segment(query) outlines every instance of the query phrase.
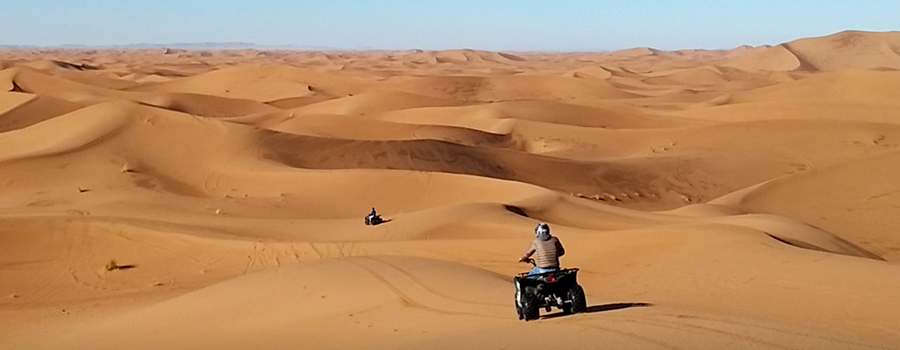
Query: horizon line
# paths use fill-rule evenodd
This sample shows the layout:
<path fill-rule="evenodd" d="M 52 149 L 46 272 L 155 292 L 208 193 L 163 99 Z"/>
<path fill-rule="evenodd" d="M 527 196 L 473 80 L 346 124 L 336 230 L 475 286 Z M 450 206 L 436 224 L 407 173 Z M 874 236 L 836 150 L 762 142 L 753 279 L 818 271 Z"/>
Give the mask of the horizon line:
<path fill-rule="evenodd" d="M 203 51 L 207 50 L 224 51 L 248 50 L 324 52 L 391 52 L 414 51 L 429 52 L 463 50 L 494 52 L 533 53 L 590 53 L 613 52 L 637 49 L 647 49 L 665 52 L 692 51 L 726 51 L 746 47 L 772 47 L 807 38 L 822 38 L 847 33 L 900 33 L 900 31 L 893 30 L 887 31 L 873 31 L 846 29 L 830 34 L 798 38 L 775 44 L 763 44 L 759 45 L 741 44 L 726 48 L 684 48 L 669 50 L 656 48 L 649 46 L 637 46 L 614 49 L 574 49 L 570 50 L 548 49 L 516 49 L 506 50 L 484 49 L 465 47 L 434 49 L 409 48 L 399 49 L 378 48 L 372 47 L 344 48 L 315 45 L 281 45 L 259 44 L 252 42 L 233 41 L 215 42 L 188 42 L 154 43 L 110 44 L 106 45 L 76 44 L 44 45 L 0 45 L 0 49 L 41 49 L 64 50 L 107 50 L 111 49 L 130 50 L 173 49 L 189 51 Z"/>
<path fill-rule="evenodd" d="M 809 38 L 820 38 L 847 33 L 900 33 L 900 31 L 893 30 L 887 31 L 873 31 L 850 29 L 847 29 L 823 35 L 797 38 L 789 41 L 773 44 L 763 44 L 759 45 L 743 44 L 725 48 L 684 48 L 668 50 L 655 48 L 651 46 L 635 46 L 616 49 L 516 49 L 502 50 L 465 47 L 434 49 L 408 48 L 397 49 L 369 47 L 349 48 L 332 47 L 319 45 L 294 45 L 260 44 L 252 42 L 234 41 L 212 42 L 183 42 L 159 43 L 104 44 L 100 45 L 86 44 L 32 45 L 0 45 L 0 49 L 34 49 L 77 50 L 101 50 L 110 49 L 133 50 L 166 49 L 175 49 L 189 51 L 215 50 L 219 51 L 242 50 L 300 51 L 364 52 L 439 51 L 465 50 L 495 52 L 540 53 L 575 53 L 612 52 L 636 49 L 648 49 L 667 52 L 688 51 L 724 51 L 747 47 L 771 47 L 785 44 L 797 40 Z"/>

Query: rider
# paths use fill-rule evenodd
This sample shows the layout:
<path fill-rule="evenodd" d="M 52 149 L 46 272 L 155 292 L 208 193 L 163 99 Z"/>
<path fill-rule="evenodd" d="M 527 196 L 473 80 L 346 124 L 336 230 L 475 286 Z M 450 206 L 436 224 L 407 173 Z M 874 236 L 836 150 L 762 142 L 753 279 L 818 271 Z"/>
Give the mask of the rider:
<path fill-rule="evenodd" d="M 551 271 L 559 270 L 559 257 L 565 254 L 565 250 L 558 238 L 551 236 L 548 224 L 544 223 L 539 223 L 535 228 L 535 236 L 530 245 L 518 262 L 526 262 L 533 254 L 535 258 L 535 266 L 529 273 L 529 275 L 539 274 Z"/>
<path fill-rule="evenodd" d="M 376 211 L 374 207 L 373 207 L 370 213 L 366 218 L 367 223 L 368 223 L 372 224 L 374 219 L 377 215 L 376 216 Z"/>

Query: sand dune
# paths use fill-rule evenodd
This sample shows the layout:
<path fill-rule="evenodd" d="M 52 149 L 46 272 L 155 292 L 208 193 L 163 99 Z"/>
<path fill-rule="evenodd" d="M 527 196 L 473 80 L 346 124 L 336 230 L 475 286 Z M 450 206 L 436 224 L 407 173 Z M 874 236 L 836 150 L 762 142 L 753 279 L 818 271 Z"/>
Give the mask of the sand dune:
<path fill-rule="evenodd" d="M 771 182 L 747 194 L 742 200 L 741 206 L 759 212 L 770 212 L 799 218 L 804 221 L 835 233 L 871 250 L 886 259 L 894 261 L 900 258 L 900 248 L 894 239 L 895 235 L 892 225 L 886 225 L 885 218 L 896 217 L 896 193 L 900 193 L 894 181 L 885 181 L 897 174 L 896 160 L 899 154 L 895 151 L 851 161 L 804 174 Z M 800 198 L 805 198 L 806 205 L 798 205 L 794 203 Z M 882 143 L 880 139 L 872 142 Z"/>
<path fill-rule="evenodd" d="M 296 115 L 312 114 L 372 115 L 384 112 L 421 107 L 446 107 L 464 105 L 468 103 L 454 99 L 447 99 L 437 98 L 410 93 L 393 91 L 374 91 L 341 98 L 332 99 L 300 107 L 290 111 Z"/>
<path fill-rule="evenodd" d="M 542 100 L 561 101 L 570 100 L 577 101 L 603 99 L 616 99 L 636 97 L 639 96 L 616 88 L 603 81 L 589 81 L 582 79 L 559 76 L 544 76 L 514 75 L 512 76 L 478 77 L 469 76 L 451 77 L 429 77 L 408 79 L 395 79 L 395 82 L 386 82 L 387 87 L 400 91 L 441 98 L 485 102 L 507 100 L 538 99 Z"/>
<path fill-rule="evenodd" d="M 783 45 L 767 46 L 752 48 L 741 48 L 732 53 L 730 59 L 726 60 L 722 65 L 739 69 L 746 71 L 755 71 L 759 70 L 766 71 L 792 71 L 801 68 L 801 61 L 795 54 Z"/>
<path fill-rule="evenodd" d="M 680 69 L 673 72 L 656 72 L 649 78 L 642 80 L 650 84 L 667 85 L 722 85 L 729 80 L 723 74 L 721 70 L 714 66 L 710 67 L 705 67 L 684 69 Z"/>
<path fill-rule="evenodd" d="M 787 43 L 783 45 L 799 59 L 803 69 L 821 71 L 829 71 L 853 68 L 863 68 L 867 69 L 880 68 L 900 69 L 900 32 L 892 32 L 876 33 L 856 31 L 845 31 L 824 37 L 801 39 Z"/>
<path fill-rule="evenodd" d="M 119 76 L 112 72 L 99 71 L 99 66 L 88 64 L 76 64 L 68 62 L 51 60 L 42 60 L 21 64 L 21 66 L 31 68 L 47 74 L 78 82 L 100 87 L 112 89 L 123 89 L 139 85 L 135 82 L 123 79 L 119 79 Z"/>
<path fill-rule="evenodd" d="M 45 75 L 28 69 L 12 68 L 10 84 L 15 86 L 23 92 L 48 96 L 76 103 L 89 104 L 118 100 L 129 100 L 172 110 L 210 117 L 228 117 L 256 113 L 276 111 L 277 109 L 259 102 L 218 97 L 209 95 L 189 93 L 140 93 L 103 88 Z"/>
<path fill-rule="evenodd" d="M 171 92 L 194 93 L 231 98 L 248 99 L 264 102 L 288 98 L 304 97 L 309 96 L 314 92 L 335 96 L 345 96 L 350 93 L 356 93 L 364 90 L 358 85 L 366 85 L 352 77 L 336 78 L 335 74 L 323 74 L 318 72 L 287 66 L 247 66 L 221 69 L 207 73 L 156 84 L 146 85 L 131 90 L 138 91 Z"/>
<path fill-rule="evenodd" d="M 457 107 L 453 106 L 416 108 L 392 111 L 378 115 L 379 119 L 407 122 L 414 124 L 430 123 L 444 125 L 456 123 L 519 120 L 592 128 L 630 129 L 673 127 L 701 124 L 692 120 L 652 115 L 647 115 L 623 105 L 608 105 L 586 106 L 552 101 L 520 100 Z"/>
<path fill-rule="evenodd" d="M 47 96 L 39 96 L 30 94 L 15 92 L 2 92 L 0 96 L 0 132 L 18 129 L 70 112 L 75 111 L 83 106 L 77 104 Z"/>
<path fill-rule="evenodd" d="M 754 90 L 734 95 L 736 102 L 745 101 L 769 101 L 781 99 L 789 101 L 803 102 L 808 101 L 820 101 L 824 99 L 828 102 L 837 102 L 857 104 L 882 105 L 890 106 L 897 104 L 898 90 L 900 86 L 900 72 L 884 72 L 865 70 L 844 70 L 842 71 L 825 73 L 794 81 Z"/>
<path fill-rule="evenodd" d="M 706 108 L 675 113 L 678 117 L 690 117 L 723 121 L 735 121 L 769 119 L 829 119 L 863 121 L 882 123 L 896 123 L 896 114 L 898 110 L 897 89 L 900 84 L 900 74 L 892 71 L 887 72 L 854 69 L 818 74 L 797 80 L 780 83 L 756 89 L 728 94 L 727 101 Z"/>
<path fill-rule="evenodd" d="M 613 72 L 605 67 L 599 66 L 585 66 L 568 72 L 567 75 L 578 78 L 591 79 L 606 79 L 612 76 Z"/>
<path fill-rule="evenodd" d="M 431 51 L 427 52 L 418 50 L 406 55 L 399 57 L 405 60 L 422 63 L 453 63 L 457 62 L 474 63 L 481 63 L 488 62 L 505 64 L 509 64 L 526 60 L 523 58 L 515 55 L 497 52 L 463 49 L 465 50 L 451 50 Z"/>
<path fill-rule="evenodd" d="M 559 348 L 671 349 L 896 349 L 900 341 L 897 217 L 900 87 L 896 33 L 846 32 L 771 46 L 669 51 L 646 48 L 600 53 L 504 53 L 473 50 L 320 52 L 264 51 L 2 49 L 0 60 L 0 349 Z M 526 323 L 515 319 L 512 276 L 529 266 L 516 263 L 538 222 L 547 222 L 568 249 L 562 265 L 581 268 L 578 278 L 587 293 L 588 313 L 572 315 L 542 311 L 542 319 Z M 362 218 L 374 206 L 389 221 L 375 227 L 363 225 Z"/>

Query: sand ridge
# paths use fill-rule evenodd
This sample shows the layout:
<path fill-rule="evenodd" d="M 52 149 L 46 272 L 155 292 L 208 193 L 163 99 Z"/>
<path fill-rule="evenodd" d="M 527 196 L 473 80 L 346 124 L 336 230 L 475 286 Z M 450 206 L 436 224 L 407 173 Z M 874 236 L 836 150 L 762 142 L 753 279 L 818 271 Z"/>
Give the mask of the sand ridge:
<path fill-rule="evenodd" d="M 0 349 L 509 348 L 722 349 L 896 349 L 900 343 L 897 290 L 900 286 L 897 161 L 900 154 L 898 33 L 850 32 L 768 46 L 671 51 L 643 48 L 598 53 L 494 52 L 465 49 L 436 51 L 126 50 L 3 49 L 0 57 Z M 516 262 L 538 222 L 547 222 L 569 250 L 562 264 L 576 267 L 588 297 L 588 312 L 577 316 L 545 311 L 541 320 L 525 323 L 514 317 L 512 276 L 529 268 Z M 368 228 L 361 219 L 374 206 L 389 222 Z"/>

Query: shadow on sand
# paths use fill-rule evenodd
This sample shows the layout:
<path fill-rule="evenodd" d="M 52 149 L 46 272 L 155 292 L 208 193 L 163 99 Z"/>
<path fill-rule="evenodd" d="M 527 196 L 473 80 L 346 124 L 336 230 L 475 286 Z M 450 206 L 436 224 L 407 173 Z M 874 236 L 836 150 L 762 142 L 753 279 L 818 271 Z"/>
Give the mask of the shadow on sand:
<path fill-rule="evenodd" d="M 381 221 L 377 223 L 372 225 L 372 226 L 376 226 L 387 223 L 391 222 L 394 219 L 382 219 Z"/>
<path fill-rule="evenodd" d="M 650 307 L 654 305 L 648 303 L 638 302 L 636 303 L 617 303 L 597 305 L 589 306 L 584 313 L 594 313 L 612 311 L 638 307 Z M 567 316 L 570 316 L 570 314 L 566 314 L 562 312 L 556 312 L 558 313 L 549 314 L 541 317 L 541 319 L 550 319 Z"/>
<path fill-rule="evenodd" d="M 366 216 L 364 219 L 365 225 L 370 226 L 376 226 L 387 223 L 388 223 L 394 220 L 392 219 L 385 219 L 380 216 L 382 215 L 378 215 L 374 221 L 375 222 L 370 222 L 369 217 L 370 216 Z"/>

